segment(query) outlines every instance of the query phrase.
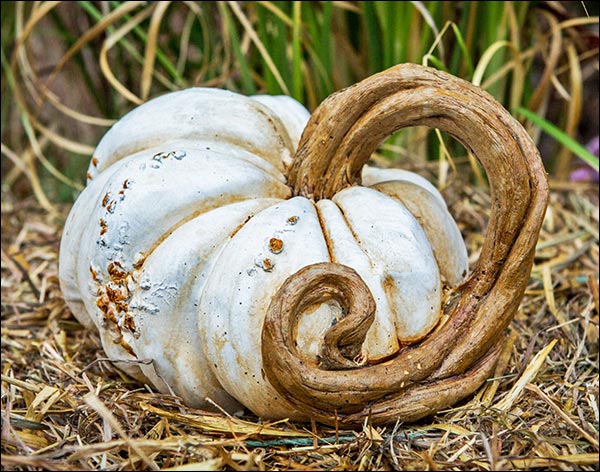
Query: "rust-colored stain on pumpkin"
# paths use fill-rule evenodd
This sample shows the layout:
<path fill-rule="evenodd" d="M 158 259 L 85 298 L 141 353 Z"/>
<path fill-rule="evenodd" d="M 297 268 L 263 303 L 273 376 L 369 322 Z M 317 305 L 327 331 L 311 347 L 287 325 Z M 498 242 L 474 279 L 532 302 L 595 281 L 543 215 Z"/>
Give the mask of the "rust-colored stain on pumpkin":
<path fill-rule="evenodd" d="M 117 328 L 119 328 L 118 323 L 116 312 L 112 307 L 109 307 L 106 312 L 105 314 L 107 319 L 113 323 Z M 118 329 L 118 330 L 120 334 L 120 329 Z"/>
<path fill-rule="evenodd" d="M 101 218 L 99 221 L 99 224 L 101 229 L 100 231 L 100 235 L 104 235 L 107 231 L 107 225 L 105 220 Z"/>
<path fill-rule="evenodd" d="M 97 157 L 92 157 L 92 158 L 91 162 L 94 167 L 97 167 L 99 161 Z"/>
<path fill-rule="evenodd" d="M 99 288 L 97 293 L 96 304 L 99 309 L 106 315 L 110 302 L 110 301 L 107 295 L 106 296 L 106 291 L 101 288 Z"/>
<path fill-rule="evenodd" d="M 123 319 L 123 327 L 128 330 L 132 332 L 136 332 L 136 325 L 134 319 L 132 315 L 128 313 L 126 313 Z"/>
<path fill-rule="evenodd" d="M 283 249 L 283 241 L 277 238 L 272 237 L 269 241 L 269 248 L 271 252 L 275 254 L 279 254 Z"/>
<path fill-rule="evenodd" d="M 119 261 L 113 261 L 108 265 L 107 270 L 112 279 L 116 282 L 120 281 L 125 278 L 127 274 Z"/>
<path fill-rule="evenodd" d="M 134 260 L 133 267 L 135 270 L 139 270 L 143 265 L 147 257 L 147 254 L 141 252 L 136 255 L 136 256 Z"/>
<path fill-rule="evenodd" d="M 120 283 L 116 284 L 115 283 L 111 283 L 106 286 L 106 292 L 109 299 L 115 306 L 120 311 L 127 311 L 128 306 L 125 302 L 129 297 L 129 292 L 124 284 Z"/>
<path fill-rule="evenodd" d="M 134 350 L 123 338 L 123 330 L 127 330 L 135 335 L 139 335 L 134 318 L 129 311 L 129 302 L 132 294 L 129 288 L 133 278 L 132 273 L 128 272 L 119 261 L 112 261 L 107 266 L 106 271 L 110 277 L 110 281 L 105 284 L 99 284 L 97 292 L 96 304 L 103 316 L 105 322 L 110 322 L 114 330 L 117 337 L 114 341 L 121 345 L 126 352 L 133 356 L 136 356 Z M 90 265 L 90 271 L 95 282 L 99 283 L 97 272 Z"/>
<path fill-rule="evenodd" d="M 266 258 L 262 260 L 262 269 L 268 272 L 272 271 L 274 267 L 274 264 L 270 259 Z"/>
<path fill-rule="evenodd" d="M 238 231 L 252 218 L 252 215 L 248 215 L 246 219 L 241 223 L 230 233 L 229 237 L 232 238 L 233 238 Z"/>
<path fill-rule="evenodd" d="M 127 343 L 123 337 L 122 338 L 121 336 L 119 344 L 122 345 L 120 346 L 132 356 L 137 358 L 137 356 L 130 345 Z"/>

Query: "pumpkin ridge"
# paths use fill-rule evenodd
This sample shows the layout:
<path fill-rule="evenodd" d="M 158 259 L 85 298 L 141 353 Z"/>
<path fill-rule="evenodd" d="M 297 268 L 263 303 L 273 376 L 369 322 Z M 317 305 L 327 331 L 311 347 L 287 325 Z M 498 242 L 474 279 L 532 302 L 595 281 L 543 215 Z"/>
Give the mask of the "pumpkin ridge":
<path fill-rule="evenodd" d="M 207 154 L 200 152 L 196 155 L 201 159 L 192 160 L 184 169 L 190 171 L 202 170 L 219 162 L 219 167 L 214 168 L 210 180 L 194 181 L 187 177 L 189 185 L 182 188 L 182 183 L 166 182 L 160 173 L 163 168 L 145 168 L 143 173 L 134 174 L 139 166 L 148 165 L 146 161 L 153 163 L 155 159 L 148 159 L 154 150 L 132 156 L 118 170 L 101 190 L 100 194 L 111 195 L 106 206 L 103 201 L 94 211 L 96 215 L 100 215 L 104 222 L 100 229 L 100 249 L 111 259 L 117 258 L 127 267 L 131 267 L 135 262 L 134 248 L 127 241 L 134 237 L 138 240 L 135 249 L 136 253 L 146 253 L 162 241 L 177 228 L 191 219 L 225 204 L 256 198 L 256 192 L 260 191 L 264 198 L 286 198 L 289 194 L 289 188 L 246 160 L 233 156 L 224 161 L 222 155 L 211 151 Z M 149 186 L 155 190 L 153 196 L 158 201 L 166 199 L 170 211 L 159 207 L 155 210 L 148 206 L 143 200 Z M 226 167 L 229 163 L 242 165 L 241 170 L 236 170 L 235 178 L 226 173 Z M 121 184 L 119 178 L 132 182 L 134 188 L 128 188 L 123 195 L 118 195 Z M 177 168 L 182 164 L 178 164 L 168 170 L 167 177 L 181 171 Z M 245 179 L 246 185 L 233 186 L 234 183 L 242 183 Z M 156 222 L 150 228 L 146 228 L 150 221 Z M 175 192 L 178 198 L 167 199 Z M 155 224 L 160 220 L 166 229 Z M 188 157 L 191 157 L 192 148 L 188 148 Z"/>
<path fill-rule="evenodd" d="M 140 146 L 144 148 L 159 146 L 170 140 L 185 139 L 201 142 L 205 139 L 209 141 L 216 139 L 226 144 L 230 140 L 246 144 L 245 149 L 283 170 L 281 163 L 281 151 L 293 153 L 293 142 L 286 143 L 279 134 L 288 132 L 273 110 L 256 100 L 228 90 L 200 87 L 193 87 L 186 89 L 167 93 L 146 102 L 126 114 L 110 128 L 100 141 L 95 151 L 96 159 L 87 170 L 92 177 L 117 161 L 136 152 Z M 240 136 L 246 136 L 248 141 L 241 140 Z M 260 135 L 264 139 L 256 139 Z"/>
<path fill-rule="evenodd" d="M 358 273 L 369 288 L 376 301 L 376 317 L 363 343 L 361 352 L 367 363 L 376 362 L 383 358 L 388 357 L 399 349 L 397 334 L 396 318 L 390 302 L 382 286 L 381 275 L 383 268 L 376 264 L 373 259 L 357 241 L 358 236 L 352 229 L 348 220 L 343 213 L 339 203 L 332 200 L 322 199 L 315 204 L 321 218 L 323 233 L 330 244 L 329 248 L 331 255 L 330 261 L 351 267 Z"/>
<path fill-rule="evenodd" d="M 436 260 L 440 274 L 444 277 L 445 283 L 448 287 L 457 287 L 466 280 L 469 269 L 468 255 L 460 231 L 446 205 L 442 206 L 437 198 L 428 189 L 408 180 L 401 181 L 374 182 L 370 187 L 402 203 L 415 218 L 426 234 Z"/>
<path fill-rule="evenodd" d="M 333 197 L 352 232 L 358 245 L 369 260 L 375 273 L 379 275 L 379 283 L 383 289 L 395 328 L 395 335 L 400 343 L 409 344 L 423 338 L 437 323 L 441 310 L 441 288 L 439 270 L 428 235 L 413 213 L 402 202 L 371 187 L 353 186 L 340 191 Z M 361 210 L 360 201 L 368 201 L 373 209 Z"/>
<path fill-rule="evenodd" d="M 178 229 L 198 217 L 216 209 L 225 207 L 229 205 L 234 205 L 241 202 L 253 200 L 256 200 L 256 198 L 244 196 L 239 196 L 236 198 L 231 198 L 229 202 L 225 205 L 222 205 L 221 202 L 215 201 L 213 205 L 197 210 L 176 221 L 175 224 L 170 227 L 156 239 L 152 245 L 147 250 L 143 252 L 142 256 L 136 264 L 136 269 L 141 269 L 147 257 L 171 235 Z M 235 229 L 231 235 L 232 236 L 252 217 L 250 216 L 246 221 L 242 223 Z M 274 201 L 281 200 L 274 197 L 269 196 L 259 197 L 266 200 L 272 199 Z"/>
<path fill-rule="evenodd" d="M 333 242 L 331 241 L 327 231 L 321 209 L 315 204 L 315 208 L 317 215 L 318 221 L 320 225 L 324 238 L 328 253 L 329 261 L 332 262 L 336 262 L 336 259 L 334 255 L 332 246 Z"/>
<path fill-rule="evenodd" d="M 347 216 L 344 211 L 343 207 L 336 202 L 335 200 L 331 199 L 331 200 L 338 208 L 346 226 L 353 237 L 357 245 L 361 250 L 367 257 L 370 263 L 372 268 L 374 269 L 376 268 L 368 254 L 368 253 L 364 248 L 361 240 L 356 233 L 354 229 L 348 220 Z"/>
<path fill-rule="evenodd" d="M 158 390 L 168 393 L 168 389 L 162 383 L 167 382 L 184 399 L 185 403 L 196 407 L 210 408 L 204 398 L 207 394 L 215 402 L 230 411 L 241 406 L 221 386 L 210 367 L 211 361 L 204 348 L 203 320 L 197 316 L 203 294 L 214 268 L 220 264 L 220 257 L 230 239 L 232 228 L 276 203 L 279 199 L 253 199 L 219 207 L 205 214 L 183 226 L 159 248 L 157 254 L 148 257 L 147 264 L 140 272 L 138 284 L 131 303 L 132 314 L 139 323 L 143 335 L 134 340 L 134 347 L 140 348 L 143 356 L 156 359 L 153 366 L 142 366 L 142 370 Z M 155 304 L 157 312 L 152 314 L 143 308 L 146 303 Z M 165 289 L 164 296 L 159 296 L 158 291 Z M 175 285 L 176 292 L 166 292 Z M 163 264 L 167 257 L 170 263 Z"/>

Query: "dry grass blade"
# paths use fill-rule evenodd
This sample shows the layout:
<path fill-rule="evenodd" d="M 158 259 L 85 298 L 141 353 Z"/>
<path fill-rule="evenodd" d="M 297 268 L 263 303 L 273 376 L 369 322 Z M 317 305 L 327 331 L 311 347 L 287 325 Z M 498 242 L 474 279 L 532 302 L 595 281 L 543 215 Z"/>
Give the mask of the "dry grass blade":
<path fill-rule="evenodd" d="M 504 462 L 512 467 L 512 470 L 528 470 L 532 469 L 555 470 L 578 470 L 572 466 L 597 466 L 598 462 L 598 454 L 591 453 L 587 454 L 581 454 L 559 455 L 552 458 L 537 457 L 533 458 L 509 459 Z"/>
<path fill-rule="evenodd" d="M 589 243 L 590 233 L 581 227 L 597 225 L 598 196 L 594 190 L 554 190 L 551 206 L 554 222 L 543 231 L 537 254 L 537 265 L 521 308 L 511 327 L 511 335 L 497 365 L 494 377 L 468 402 L 414 425 L 374 427 L 368 423 L 352 431 L 290 423 L 266 423 L 249 414 L 239 418 L 185 408 L 176 397 L 149 392 L 144 386 L 124 376 L 109 362 L 95 362 L 102 357 L 98 337 L 74 322 L 63 302 L 56 275 L 57 252 L 62 218 L 51 218 L 33 202 L 2 203 L 2 402 L 3 418 L 2 465 L 5 470 L 29 469 L 64 470 L 148 469 L 152 463 L 163 469 L 332 470 L 409 470 L 566 470 L 594 470 L 597 462 L 598 394 L 598 314 L 593 291 L 597 284 L 598 245 Z M 459 166 L 456 180 L 445 190 L 465 232 L 472 252 L 480 245 L 479 223 L 470 215 L 487 211 L 489 206 L 485 191 L 462 185 L 463 168 Z M 549 309 L 550 304 L 568 322 L 563 326 Z M 457 189 L 467 192 L 468 198 L 451 198 Z M 546 264 L 557 257 L 569 263 Z M 17 260 L 27 275 L 20 269 L 11 260 Z M 563 334 L 557 342 L 557 329 Z M 30 286 L 30 278 L 39 294 Z"/>
<path fill-rule="evenodd" d="M 193 25 L 197 18 L 197 14 L 190 8 L 190 12 L 187 14 L 181 36 L 179 48 L 179 53 L 178 58 L 176 64 L 176 70 L 179 75 L 183 75 L 186 66 L 187 56 L 189 55 L 190 47 L 190 39 Z"/>
<path fill-rule="evenodd" d="M 150 6 L 139 12 L 123 25 L 110 35 L 106 39 L 103 43 L 100 53 L 99 63 L 102 73 L 115 90 L 128 100 L 137 105 L 143 104 L 143 100 L 131 91 L 117 79 L 110 67 L 108 60 L 108 51 L 122 39 L 127 34 L 140 23 L 152 14 L 152 7 Z"/>
<path fill-rule="evenodd" d="M 25 26 L 18 35 L 15 48 L 15 51 L 19 51 L 37 24 L 53 9 L 61 3 L 60 1 L 47 1 L 40 5 L 39 8 L 34 8 L 28 21 Z M 11 69 L 14 65 L 17 57 L 15 54 L 11 64 Z"/>
<path fill-rule="evenodd" d="M 75 122 L 97 126 L 108 127 L 114 124 L 115 120 L 89 115 L 76 110 L 62 103 L 59 98 L 55 96 L 56 95 L 49 90 L 46 95 L 47 103 L 51 104 L 56 110 L 75 121 Z"/>
<path fill-rule="evenodd" d="M 56 168 L 45 155 L 42 148 L 50 141 L 51 133 L 42 133 L 42 137 L 40 141 L 35 134 L 28 118 L 24 116 L 23 117 L 24 124 L 31 144 L 33 153 L 47 171 L 59 181 L 74 189 L 82 190 L 83 186 L 70 179 L 57 169 Z M 30 175 L 35 175 L 34 172 L 33 160 L 31 160 Z M 41 189 L 41 184 L 39 186 Z"/>
<path fill-rule="evenodd" d="M 496 369 L 490 383 L 487 384 L 481 398 L 482 405 L 486 406 L 490 405 L 500 385 L 500 381 L 507 369 L 510 361 L 510 357 L 516 341 L 517 333 L 512 331 L 505 344 L 497 364 Z"/>
<path fill-rule="evenodd" d="M 440 52 L 440 56 L 443 57 L 444 55 L 444 46 L 442 42 L 443 37 L 448 29 L 453 26 L 455 26 L 453 22 L 447 21 L 444 26 L 439 32 L 439 33 L 435 35 L 435 39 L 427 52 L 423 56 L 422 65 L 428 65 L 428 62 L 436 49 L 439 48 Z"/>
<path fill-rule="evenodd" d="M 129 440 L 129 437 L 112 413 L 108 409 L 92 391 L 84 396 L 84 401 L 98 412 L 105 422 L 121 436 L 131 449 L 137 453 L 138 455 L 151 470 L 160 470 L 159 466 L 145 454 L 145 452 L 134 442 Z"/>
<path fill-rule="evenodd" d="M 594 25 L 598 24 L 599 20 L 599 16 L 594 16 L 590 17 L 574 18 L 561 22 L 559 25 L 559 29 L 567 29 L 573 27 L 589 25 Z"/>
<path fill-rule="evenodd" d="M 535 355 L 519 379 L 505 397 L 494 406 L 493 408 L 503 411 L 507 411 L 511 409 L 519 396 L 522 392 L 526 385 L 533 381 L 543 365 L 548 355 L 558 341 L 557 339 L 554 339 L 539 352 Z"/>
<path fill-rule="evenodd" d="M 412 3 L 424 19 L 426 24 L 430 27 L 433 32 L 435 36 L 439 36 L 440 32 L 431 14 L 424 5 L 422 1 L 412 1 Z M 443 59 L 445 55 L 445 51 L 443 45 L 443 44 L 440 43 L 440 55 Z"/>
<path fill-rule="evenodd" d="M 545 68 L 536 88 L 531 96 L 528 105 L 528 109 L 533 110 L 541 110 L 548 97 L 552 76 L 557 66 L 559 58 L 561 53 L 562 37 L 558 21 L 550 13 L 542 12 L 549 23 L 551 32 L 551 39 L 549 45 L 549 52 L 544 54 Z"/>
<path fill-rule="evenodd" d="M 4 145 L 2 151 L 12 162 L 20 162 L 11 171 L 9 175 L 6 178 L 6 182 L 10 182 L 17 176 L 18 172 L 24 171 L 32 188 L 32 191 L 40 205 L 51 214 L 56 213 L 55 207 L 50 201 L 46 195 L 41 184 L 35 164 L 34 153 L 33 149 L 29 148 L 20 156 L 17 155 Z M 47 139 L 43 138 L 41 145 L 42 147 Z"/>
<path fill-rule="evenodd" d="M 94 147 L 83 144 L 79 142 L 68 139 L 49 129 L 44 126 L 37 120 L 32 120 L 32 126 L 50 141 L 64 149 L 77 154 L 88 156 L 93 155 Z M 74 184 L 69 178 L 69 183 L 73 186 Z M 81 189 L 81 187 L 75 184 L 75 188 Z"/>
<path fill-rule="evenodd" d="M 582 111 L 583 90 L 582 89 L 582 74 L 581 67 L 575 46 L 572 44 L 567 44 L 566 49 L 570 73 L 569 81 L 570 85 L 570 91 L 569 98 L 567 102 L 566 119 L 564 126 L 565 133 L 571 137 L 576 138 L 578 126 L 580 122 Z M 565 147 L 562 147 L 557 154 L 555 173 L 558 178 L 563 179 L 567 179 L 571 168 L 571 162 L 573 155 L 571 151 Z"/>
<path fill-rule="evenodd" d="M 82 47 L 90 42 L 94 38 L 102 33 L 116 21 L 146 3 L 142 1 L 130 1 L 122 4 L 104 17 L 95 25 L 84 33 L 70 49 L 66 52 L 50 74 L 44 86 L 44 90 L 49 90 L 53 81 L 65 65 Z"/>
<path fill-rule="evenodd" d="M 273 74 L 282 91 L 286 95 L 290 95 L 290 92 L 287 86 L 267 49 L 259 38 L 247 17 L 236 2 L 227 2 L 231 9 L 245 29 L 248 35 L 259 51 L 269 69 Z"/>
<path fill-rule="evenodd" d="M 558 405 L 541 390 L 537 385 L 527 384 L 525 387 L 526 390 L 534 392 L 537 395 L 543 400 L 562 418 L 582 436 L 594 446 L 597 448 L 599 447 L 598 439 L 594 437 L 584 430 L 578 425 L 564 412 L 562 408 Z"/>
<path fill-rule="evenodd" d="M 169 1 L 163 1 L 157 3 L 152 14 L 148 33 L 141 77 L 141 93 L 140 93 L 142 101 L 146 101 L 149 95 L 152 79 L 157 48 L 159 29 L 164 15 L 171 2 Z"/>
<path fill-rule="evenodd" d="M 141 404 L 140 407 L 143 411 L 149 411 L 163 418 L 173 420 L 199 428 L 204 431 L 229 432 L 233 434 L 274 436 L 295 437 L 309 437 L 310 433 L 300 431 L 286 430 L 273 427 L 277 424 L 286 422 L 268 423 L 259 425 L 228 416 L 206 416 L 194 415 L 171 412 L 145 404 Z"/>
<path fill-rule="evenodd" d="M 539 52 L 536 46 L 519 52 L 518 56 L 503 65 L 490 75 L 482 82 L 481 87 L 484 89 L 488 89 L 504 77 L 511 71 L 517 76 L 524 63 L 531 60 L 532 57 Z M 511 107 L 516 103 L 516 105 L 520 104 L 522 100 L 522 85 L 516 87 L 518 91 L 511 91 Z M 519 99 L 517 103 L 514 97 L 518 97 Z"/>
<path fill-rule="evenodd" d="M 31 180 L 32 177 L 29 171 L 28 167 L 18 155 L 7 146 L 3 142 L 1 145 L 0 152 L 3 154 L 14 163 L 15 167 L 18 171 L 22 172 Z M 13 179 L 12 178 L 11 179 L 7 179 L 10 183 Z"/>
<path fill-rule="evenodd" d="M 284 22 L 290 29 L 293 25 L 293 20 L 287 15 L 271 1 L 258 1 L 257 3 L 265 8 L 271 12 L 278 18 Z"/>

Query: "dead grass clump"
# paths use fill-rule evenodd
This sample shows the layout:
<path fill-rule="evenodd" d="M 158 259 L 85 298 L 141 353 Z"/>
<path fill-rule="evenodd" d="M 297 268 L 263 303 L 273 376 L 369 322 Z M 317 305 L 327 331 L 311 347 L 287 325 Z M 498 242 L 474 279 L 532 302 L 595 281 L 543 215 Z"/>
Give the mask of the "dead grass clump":
<path fill-rule="evenodd" d="M 96 334 L 87 331 L 73 319 L 63 301 L 57 278 L 57 255 L 60 234 L 67 208 L 52 217 L 32 201 L 2 202 L 2 470 L 161 470 L 542 470 L 594 470 L 598 462 L 598 190 L 580 185 L 554 189 L 538 248 L 536 263 L 521 309 L 509 329 L 508 339 L 494 375 L 469 401 L 413 425 L 395 424 L 375 428 L 366 423 L 361 429 L 345 430 L 288 422 L 266 423 L 249 414 L 240 418 L 187 408 L 177 397 L 156 393 L 124 375 L 106 358 Z M 481 190 L 468 188 L 469 198 L 454 201 L 453 207 L 475 255 L 481 236 L 480 222 L 472 215 L 485 214 L 487 195 Z"/>

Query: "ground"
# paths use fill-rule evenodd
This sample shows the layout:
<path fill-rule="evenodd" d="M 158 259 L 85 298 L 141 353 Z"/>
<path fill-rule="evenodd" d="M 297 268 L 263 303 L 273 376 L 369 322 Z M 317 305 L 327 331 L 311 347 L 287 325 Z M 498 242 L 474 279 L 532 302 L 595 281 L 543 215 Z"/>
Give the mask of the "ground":
<path fill-rule="evenodd" d="M 62 298 L 57 275 L 57 257 L 62 226 L 69 206 L 58 207 L 54 216 L 30 200 L 2 201 L 2 470 L 145 470 L 150 469 L 215 470 L 595 470 L 598 463 L 598 185 L 552 183 L 550 205 L 541 234 L 532 275 L 520 309 L 507 332 L 507 342 L 493 378 L 488 380 L 473 398 L 415 424 L 395 424 L 338 431 L 321 425 L 287 422 L 265 423 L 249 413 L 239 418 L 184 407 L 177 397 L 157 393 L 121 373 L 104 355 L 97 334 L 86 330 L 72 317 Z M 487 190 L 466 186 L 460 195 L 447 195 L 474 258 L 481 243 L 489 199 Z"/>

